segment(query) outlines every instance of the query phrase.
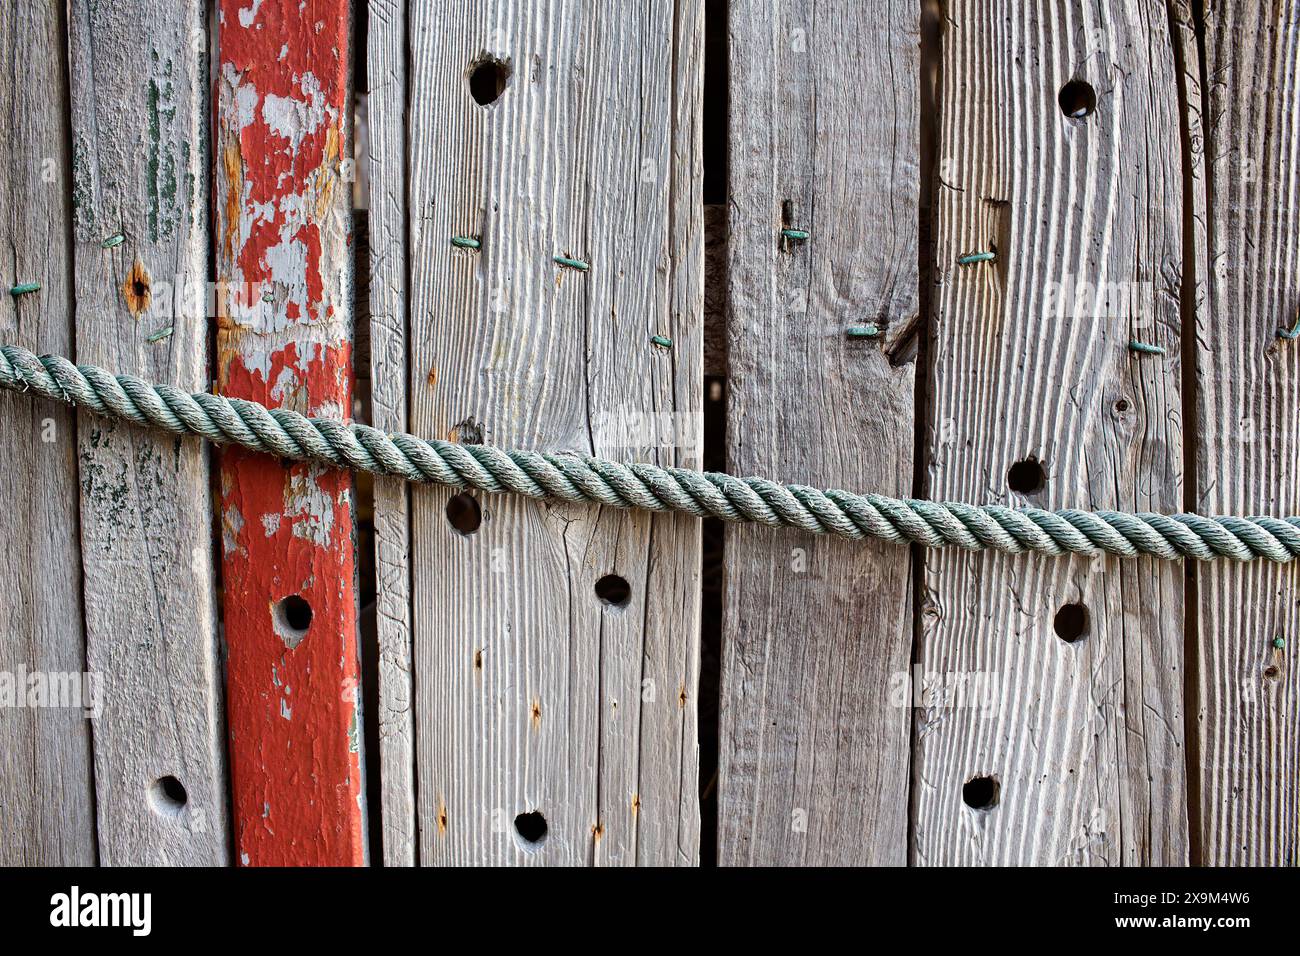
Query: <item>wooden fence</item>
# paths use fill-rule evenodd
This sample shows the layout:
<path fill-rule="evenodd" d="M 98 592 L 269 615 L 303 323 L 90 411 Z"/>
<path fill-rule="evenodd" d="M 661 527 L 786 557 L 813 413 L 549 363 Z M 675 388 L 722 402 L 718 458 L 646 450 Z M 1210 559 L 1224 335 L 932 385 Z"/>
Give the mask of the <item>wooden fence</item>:
<path fill-rule="evenodd" d="M 447 440 L 655 462 L 893 495 L 1062 508 L 1300 515 L 1300 342 L 1285 337 L 1300 311 L 1300 9 L 1295 3 L 930 0 L 487 0 L 179 1 L 28 0 L 0 7 L 0 233 L 7 286 L 40 285 L 0 301 L 0 340 L 171 383 Z M 1297 567 L 933 552 L 656 515 L 409 486 L 223 451 L 0 392 L 0 595 L 0 864 L 687 865 L 808 864 L 1296 865 L 1300 824 Z"/>

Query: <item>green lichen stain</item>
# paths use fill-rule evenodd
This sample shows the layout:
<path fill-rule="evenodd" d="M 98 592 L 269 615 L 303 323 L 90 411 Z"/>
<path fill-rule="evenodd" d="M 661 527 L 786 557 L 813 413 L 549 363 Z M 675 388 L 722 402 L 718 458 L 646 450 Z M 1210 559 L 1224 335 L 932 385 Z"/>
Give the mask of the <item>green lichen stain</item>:
<path fill-rule="evenodd" d="M 149 530 L 167 527 L 172 520 L 176 475 L 181 471 L 183 439 L 177 435 L 172 441 L 148 436 L 118 435 L 118 423 L 113 420 L 91 425 L 80 453 L 80 485 L 84 502 L 90 507 L 103 534 L 102 545 L 111 550 L 120 542 L 127 542 L 143 528 L 145 545 L 151 561 L 165 563 L 168 559 L 167 542 Z"/>
<path fill-rule="evenodd" d="M 134 474 L 137 487 L 134 502 L 141 526 L 145 530 L 144 539 L 151 561 L 166 563 L 169 554 L 168 545 L 148 529 L 161 529 L 171 525 L 176 472 L 167 465 L 167 442 L 159 437 L 150 436 L 138 441 L 134 449 Z"/>
<path fill-rule="evenodd" d="M 193 204 L 200 195 L 196 179 L 195 168 L 191 161 L 190 143 L 185 141 L 182 145 L 182 162 L 187 175 L 188 195 L 184 198 L 187 203 Z"/>
<path fill-rule="evenodd" d="M 147 140 L 146 170 L 148 199 L 147 227 L 152 241 L 169 238 L 175 233 L 180 221 L 180 211 L 177 206 L 178 179 L 176 157 L 164 140 L 164 129 L 169 128 L 176 115 L 175 88 L 171 78 L 173 74 L 173 60 L 161 61 L 157 51 L 151 51 L 154 68 L 149 79 L 146 98 Z"/>
<path fill-rule="evenodd" d="M 109 465 L 115 459 L 110 450 L 115 425 L 109 424 L 104 428 L 92 427 L 88 442 L 89 448 L 81 451 L 80 481 L 83 499 L 90 507 L 107 533 L 102 545 L 111 550 L 113 543 L 128 525 L 128 515 L 132 497 L 125 462 L 118 462 L 116 468 Z M 106 454 L 101 458 L 100 450 Z"/>
<path fill-rule="evenodd" d="M 92 177 L 87 144 L 82 137 L 76 137 L 73 143 L 72 154 L 72 203 L 74 228 L 79 239 L 87 240 L 95 234 L 96 217 L 94 207 Z"/>
<path fill-rule="evenodd" d="M 92 426 L 89 437 L 89 442 L 91 447 L 96 449 L 107 446 L 112 433 L 116 430 L 115 423 L 110 422 L 106 424 L 107 433 L 98 426 Z"/>

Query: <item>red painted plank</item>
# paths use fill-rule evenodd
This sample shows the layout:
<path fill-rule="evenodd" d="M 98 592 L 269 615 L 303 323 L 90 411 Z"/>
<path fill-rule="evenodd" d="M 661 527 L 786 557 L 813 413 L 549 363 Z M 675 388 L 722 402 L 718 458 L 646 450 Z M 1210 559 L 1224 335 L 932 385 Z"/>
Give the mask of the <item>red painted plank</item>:
<path fill-rule="evenodd" d="M 223 393 L 336 419 L 349 416 L 353 399 L 349 188 L 342 175 L 341 150 L 350 140 L 348 128 L 348 0 L 221 0 L 216 148 L 217 264 L 225 315 L 220 316 L 218 386 Z M 229 450 L 221 456 L 225 633 L 228 646 L 227 690 L 237 859 L 244 865 L 361 865 L 365 860 L 361 773 L 353 496 L 352 476 Z"/>

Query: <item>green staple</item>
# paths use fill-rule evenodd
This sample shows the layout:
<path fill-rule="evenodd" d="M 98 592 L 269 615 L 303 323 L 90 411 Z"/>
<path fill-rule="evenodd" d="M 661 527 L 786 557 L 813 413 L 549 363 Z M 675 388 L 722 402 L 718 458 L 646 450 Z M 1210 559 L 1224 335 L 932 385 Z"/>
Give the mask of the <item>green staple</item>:
<path fill-rule="evenodd" d="M 1159 355 L 1163 355 L 1167 353 L 1163 347 L 1134 340 L 1132 340 L 1128 343 L 1128 347 L 1131 351 L 1144 354 Z"/>
<path fill-rule="evenodd" d="M 846 328 L 845 333 L 847 337 L 854 338 L 873 338 L 880 335 L 880 330 L 878 326 L 874 324 L 867 324 L 865 325 L 853 325 Z"/>
<path fill-rule="evenodd" d="M 653 335 L 650 340 L 653 345 L 667 349 L 672 347 L 672 340 L 666 336 L 658 335 Z"/>
<path fill-rule="evenodd" d="M 863 540 L 876 539 L 1007 553 L 1152 555 L 1166 560 L 1266 559 L 1283 564 L 1300 559 L 1300 517 L 1249 517 L 1018 508 L 866 495 L 643 463 L 624 464 L 576 453 L 540 453 L 390 434 L 360 423 L 307 417 L 290 410 L 204 392 L 192 393 L 49 355 L 40 357 L 21 347 L 0 344 L 0 387 L 73 404 L 97 414 L 294 460 L 465 489 L 662 512 L 677 512 Z"/>
<path fill-rule="evenodd" d="M 41 289 L 40 283 L 32 282 L 14 285 L 9 291 L 11 295 L 15 297 L 21 295 L 35 292 Z"/>
<path fill-rule="evenodd" d="M 960 265 L 969 265 L 982 262 L 994 261 L 996 258 L 996 253 L 988 251 L 983 252 L 971 253 L 958 257 L 957 262 Z"/>
<path fill-rule="evenodd" d="M 581 271 L 587 271 L 590 267 L 588 262 L 564 256 L 556 255 L 552 258 L 556 263 Z"/>
<path fill-rule="evenodd" d="M 477 249 L 481 249 L 481 241 L 477 238 L 461 236 L 453 236 L 449 239 L 452 245 L 460 248 Z"/>
<path fill-rule="evenodd" d="M 785 238 L 798 241 L 804 241 L 810 239 L 810 233 L 804 230 L 789 228 L 783 228 L 780 233 Z"/>
<path fill-rule="evenodd" d="M 146 338 L 147 343 L 156 343 L 171 336 L 174 332 L 174 326 L 167 326 L 156 331 Z"/>
<path fill-rule="evenodd" d="M 118 233 L 104 239 L 101 243 L 101 248 L 106 249 L 110 249 L 120 245 L 124 242 L 124 234 Z"/>
<path fill-rule="evenodd" d="M 1300 338 L 1300 313 L 1298 313 L 1295 323 L 1291 329 L 1279 328 L 1277 332 L 1278 337 L 1285 339 L 1292 340 Z"/>

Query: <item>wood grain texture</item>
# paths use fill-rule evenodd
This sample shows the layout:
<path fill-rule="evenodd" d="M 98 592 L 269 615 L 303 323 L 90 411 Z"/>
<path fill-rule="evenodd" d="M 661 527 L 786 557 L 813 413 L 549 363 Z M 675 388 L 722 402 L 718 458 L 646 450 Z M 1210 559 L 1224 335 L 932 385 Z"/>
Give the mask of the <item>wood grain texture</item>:
<path fill-rule="evenodd" d="M 218 340 L 218 385 L 221 392 L 336 420 L 351 416 L 353 391 L 352 338 L 351 197 L 342 162 L 351 155 L 348 0 L 245 6 L 238 0 L 223 0 L 220 9 L 217 133 L 217 272 L 224 296 Z M 354 495 L 352 474 L 310 465 L 291 465 L 237 449 L 222 452 L 221 477 L 225 627 L 229 653 L 227 677 L 236 852 L 241 865 L 362 865 L 366 859 L 357 621 Z"/>
<path fill-rule="evenodd" d="M 166 436 L 81 414 L 78 429 L 81 493 L 81 522 L 88 666 L 104 680 L 105 706 L 93 732 L 100 860 L 105 865 L 216 865 L 229 861 L 207 451 L 198 440 Z M 136 1 L 108 6 L 85 2 L 70 4 L 71 115 L 77 360 L 195 391 L 206 387 L 207 171 L 207 35 L 203 4 Z M 184 789 L 171 797 L 158 782 L 170 776 Z M 104 241 L 119 233 L 123 243 L 104 249 Z M 151 343 L 150 336 L 169 327 L 171 333 Z"/>
<path fill-rule="evenodd" d="M 896 0 L 871 7 L 854 2 L 748 0 L 730 5 L 730 141 L 728 469 L 814 485 L 909 494 L 912 482 L 914 354 L 917 323 L 918 83 L 918 5 Z M 909 711 L 888 699 L 888 676 L 907 672 L 912 631 L 908 550 L 880 544 L 862 545 L 755 527 L 727 527 L 719 745 L 719 864 L 900 864 L 906 862 Z M 845 327 L 871 321 L 886 329 L 880 340 L 848 339 Z M 783 226 L 809 230 L 807 243 L 781 240 Z"/>
<path fill-rule="evenodd" d="M 568 450 L 677 465 L 697 461 L 701 429 L 703 234 L 700 208 L 702 8 L 697 2 L 653 2 L 613 15 L 604 3 L 499 1 L 472 5 L 423 5 L 411 10 L 410 189 L 411 263 L 409 384 L 415 433 L 548 451 Z M 698 855 L 696 704 L 700 570 L 700 528 L 694 519 L 480 497 L 482 524 L 468 537 L 454 530 L 445 514 L 450 492 L 419 487 L 411 492 L 420 863 L 694 864 Z M 475 103 L 468 78 L 476 64 L 494 56 L 509 73 L 501 96 L 485 107 Z M 613 573 L 630 586 L 625 607 L 605 606 L 593 590 L 598 580 Z M 515 819 L 532 812 L 546 819 L 545 837 L 528 842 Z M 452 248 L 452 235 L 482 237 L 481 252 Z M 585 273 L 551 261 L 557 253 L 590 262 Z M 651 346 L 656 334 L 672 338 L 670 350 Z"/>
<path fill-rule="evenodd" d="M 0 397 L 0 493 L 9 504 L 0 528 L 0 592 L 7 596 L 0 603 L 0 866 L 88 865 L 95 861 L 94 799 L 91 774 L 91 723 L 77 707 L 27 708 L 30 674 L 83 674 L 85 666 L 77 508 L 75 419 L 71 411 L 9 393 Z M 0 245 L 10 251 L 0 276 L 4 291 L 21 282 L 40 282 L 39 294 L 0 298 L 0 340 L 40 352 L 72 353 L 72 259 L 68 242 L 70 143 L 67 115 L 68 87 L 64 65 L 65 5 L 48 0 L 0 5 L 0 116 L 6 117 L 6 134 L 0 141 Z"/>
<path fill-rule="evenodd" d="M 1182 427 L 1179 360 L 1183 253 L 1183 193 L 1178 74 L 1166 5 L 1057 1 L 1039 6 L 959 1 L 947 5 L 943 22 L 936 244 L 937 270 L 928 428 L 928 498 L 1061 508 L 1179 511 L 1182 503 Z M 947 552 L 926 554 L 919 657 L 924 694 L 915 729 L 913 862 L 921 864 L 1173 865 L 1188 860 L 1183 709 L 1183 573 L 1180 565 L 1150 560 L 1074 559 Z M 1092 86 L 1097 109 L 1083 119 L 1069 118 L 1057 98 L 1072 79 Z M 1046 485 L 1031 495 L 1010 491 L 1011 466 L 1032 458 L 1042 463 Z M 1068 603 L 1086 607 L 1087 625 L 1078 641 L 1057 636 L 1056 615 Z M 977 777 L 997 782 L 996 806 L 973 810 L 963 787 Z M 959 268 L 958 255 L 993 248 L 997 262 Z M 1163 346 L 1164 356 L 1137 355 L 1126 348 L 1131 338 Z"/>
<path fill-rule="evenodd" d="M 1277 328 L 1293 326 L 1300 308 L 1300 11 L 1295 4 L 1214 3 L 1206 4 L 1204 37 L 1206 246 L 1208 254 L 1204 306 L 1198 314 L 1197 358 L 1196 508 L 1210 513 L 1300 515 L 1300 488 L 1295 477 L 1300 456 L 1300 342 L 1278 339 Z M 1220 564 L 1198 568 L 1200 778 L 1202 859 L 1206 865 L 1296 865 L 1300 860 L 1300 735 L 1295 719 L 1300 703 L 1300 670 L 1293 664 L 1300 644 L 1300 568 L 1259 562 L 1245 567 Z M 1275 635 L 1287 642 L 1283 650 L 1271 646 Z"/>
<path fill-rule="evenodd" d="M 390 432 L 409 432 L 407 405 L 406 239 L 407 235 L 406 174 L 406 0 L 370 0 L 367 39 L 369 146 L 370 351 L 372 366 L 372 425 Z M 379 725 L 384 863 L 391 866 L 416 864 L 418 839 L 415 799 L 415 755 L 412 664 L 409 486 L 401 480 L 375 479 L 376 614 L 379 649 Z"/>

